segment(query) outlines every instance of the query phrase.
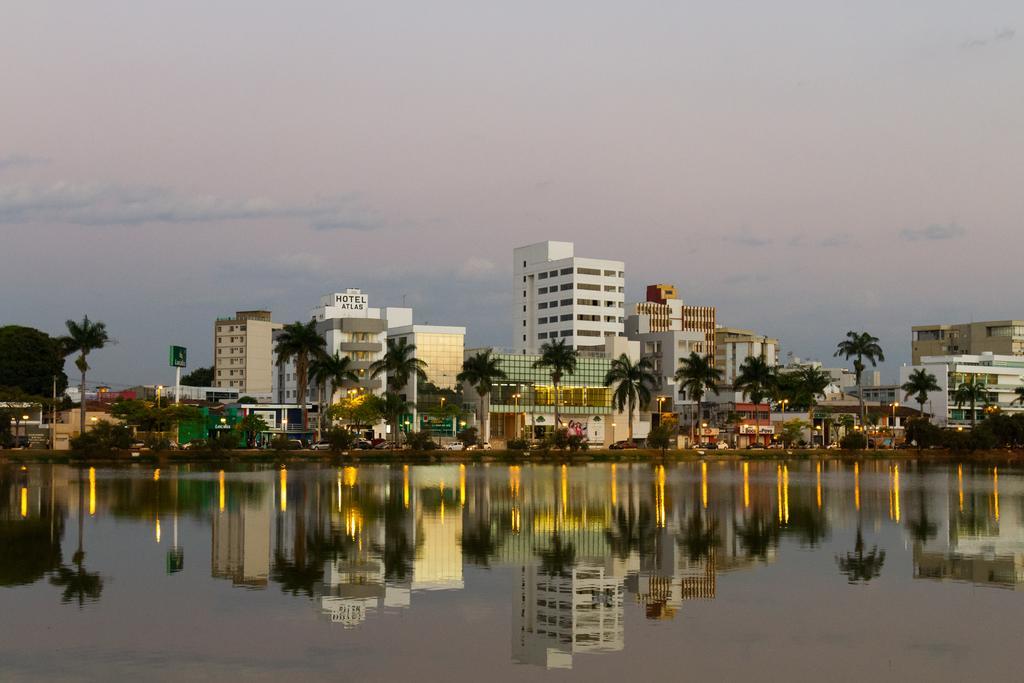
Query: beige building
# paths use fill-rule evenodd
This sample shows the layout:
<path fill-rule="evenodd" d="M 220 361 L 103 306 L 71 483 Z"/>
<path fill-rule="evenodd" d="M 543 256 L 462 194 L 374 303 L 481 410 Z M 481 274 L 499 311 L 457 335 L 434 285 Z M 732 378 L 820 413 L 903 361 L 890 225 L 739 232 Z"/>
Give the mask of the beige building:
<path fill-rule="evenodd" d="M 263 310 L 237 311 L 234 317 L 217 319 L 214 328 L 214 388 L 236 388 L 244 395 L 271 398 L 274 359 L 272 333 L 284 326 L 271 320 L 271 312 Z"/>
<path fill-rule="evenodd" d="M 747 330 L 727 327 L 718 327 L 715 332 L 716 340 L 715 345 L 716 349 L 715 366 L 723 371 L 723 382 L 730 385 L 735 381 L 736 375 L 740 366 L 746 358 L 764 356 L 769 365 L 776 366 L 779 362 L 779 340 Z"/>
<path fill-rule="evenodd" d="M 695 306 L 687 305 L 680 299 L 675 285 L 663 284 L 648 285 L 646 292 L 646 301 L 637 303 L 634 307 L 634 313 L 647 319 L 646 324 L 651 332 L 668 332 L 672 331 L 697 332 L 703 336 L 703 343 L 697 342 L 692 350 L 716 360 L 716 308 L 712 306 Z"/>
<path fill-rule="evenodd" d="M 979 355 L 983 353 L 991 353 L 996 355 L 1019 356 L 1024 355 L 1024 320 L 1003 320 L 956 324 L 925 325 L 912 327 L 912 365 L 920 365 L 922 356 Z"/>

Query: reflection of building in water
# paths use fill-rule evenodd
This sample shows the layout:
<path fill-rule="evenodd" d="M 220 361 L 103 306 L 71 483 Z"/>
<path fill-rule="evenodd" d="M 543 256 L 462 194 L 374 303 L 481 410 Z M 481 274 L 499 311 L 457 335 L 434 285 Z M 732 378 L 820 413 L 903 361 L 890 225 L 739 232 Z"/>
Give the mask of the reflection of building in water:
<path fill-rule="evenodd" d="M 213 512 L 212 531 L 211 573 L 213 577 L 230 579 L 234 585 L 255 588 L 267 587 L 270 565 L 272 498 L 270 492 L 264 487 L 253 487 L 238 503 Z"/>
<path fill-rule="evenodd" d="M 989 469 L 987 476 L 974 473 L 965 481 L 967 474 L 961 466 L 950 474 L 948 510 L 932 512 L 938 524 L 929 523 L 927 503 L 921 500 L 921 510 L 910 521 L 911 529 L 917 533 L 913 550 L 914 578 L 962 581 L 1017 590 L 1024 589 L 1024 487 L 1019 478 L 1006 478 L 1000 483 L 998 469 Z"/>
<path fill-rule="evenodd" d="M 327 564 L 324 583 L 320 588 L 320 608 L 333 622 L 349 627 L 357 625 L 365 620 L 368 614 L 380 608 L 407 608 L 410 604 L 410 592 L 408 587 L 386 583 L 383 561 L 364 556 L 351 561 L 343 560 Z"/>
<path fill-rule="evenodd" d="M 580 564 L 560 574 L 547 574 L 538 566 L 523 567 L 517 593 L 518 622 L 513 627 L 513 661 L 544 666 L 548 668 L 572 668 L 574 655 L 578 653 L 602 653 L 620 651 L 624 646 L 623 578 L 607 575 L 604 567 L 590 564 Z"/>

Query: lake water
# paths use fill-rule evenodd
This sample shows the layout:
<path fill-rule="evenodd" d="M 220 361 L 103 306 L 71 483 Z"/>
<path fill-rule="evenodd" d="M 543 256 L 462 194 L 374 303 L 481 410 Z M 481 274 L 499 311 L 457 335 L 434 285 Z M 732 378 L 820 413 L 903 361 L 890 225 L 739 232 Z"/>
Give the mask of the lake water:
<path fill-rule="evenodd" d="M 558 680 L 1022 680 L 1021 642 L 1024 627 L 1024 472 L 1002 467 L 874 461 L 692 462 L 678 464 L 317 466 L 211 468 L 207 466 L 100 468 L 0 466 L 0 680 L 386 680 L 451 681 Z"/>

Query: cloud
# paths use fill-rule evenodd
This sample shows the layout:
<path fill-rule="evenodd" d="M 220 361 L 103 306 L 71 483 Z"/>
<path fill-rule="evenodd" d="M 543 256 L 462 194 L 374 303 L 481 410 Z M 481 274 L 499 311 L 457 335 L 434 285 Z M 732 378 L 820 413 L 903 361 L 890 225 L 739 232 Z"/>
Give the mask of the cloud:
<path fill-rule="evenodd" d="M 479 279 L 491 276 L 496 270 L 496 266 L 493 261 L 481 257 L 471 256 L 461 263 L 458 270 L 458 275 L 464 279 Z"/>
<path fill-rule="evenodd" d="M 966 232 L 965 228 L 955 223 L 951 223 L 947 225 L 933 224 L 921 229 L 905 229 L 900 231 L 900 237 L 905 240 L 910 241 L 923 241 L 921 240 L 933 241 L 955 239 L 963 236 Z"/>
<path fill-rule="evenodd" d="M 752 233 L 749 229 L 743 228 L 732 234 L 722 235 L 721 241 L 749 247 L 764 247 L 772 244 L 772 239 L 758 236 Z"/>
<path fill-rule="evenodd" d="M 50 161 L 44 158 L 18 154 L 10 154 L 8 155 L 0 155 L 0 172 L 12 168 L 21 168 L 45 164 Z"/>
<path fill-rule="evenodd" d="M 302 219 L 317 229 L 370 230 L 381 226 L 381 222 L 372 218 L 351 197 L 332 201 L 318 200 L 302 203 L 286 203 L 263 198 L 228 199 L 211 195 L 184 195 L 169 188 L 95 183 L 73 183 L 61 181 L 45 185 L 17 184 L 0 186 L 0 224 L 51 222 L 91 226 L 99 225 L 136 226 L 154 223 L 177 224 L 270 219 Z"/>
<path fill-rule="evenodd" d="M 992 35 L 984 38 L 977 38 L 969 40 L 963 43 L 962 47 L 966 49 L 972 49 L 984 47 L 993 44 L 1011 41 L 1015 38 L 1015 29 L 1007 27 L 995 31 Z"/>

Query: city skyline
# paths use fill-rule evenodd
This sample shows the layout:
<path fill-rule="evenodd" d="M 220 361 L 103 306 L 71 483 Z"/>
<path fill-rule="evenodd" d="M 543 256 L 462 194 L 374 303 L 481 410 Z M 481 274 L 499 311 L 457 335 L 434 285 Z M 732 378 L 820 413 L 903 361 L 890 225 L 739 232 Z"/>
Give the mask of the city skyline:
<path fill-rule="evenodd" d="M 1021 317 L 997 295 L 1020 250 L 1019 156 L 1013 155 L 1024 105 L 1015 87 L 1024 7 L 1007 1 L 982 6 L 797 3 L 768 8 L 703 7 L 586 5 L 486 9 L 458 3 L 401 9 L 312 3 L 309 9 L 181 5 L 172 16 L 156 7 L 112 6 L 101 16 L 83 8 L 38 4 L 3 10 L 11 35 L 0 51 L 10 69 L 0 151 L 0 221 L 5 237 L 2 320 L 60 334 L 67 318 L 104 320 L 119 345 L 90 356 L 91 378 L 114 386 L 167 379 L 166 346 L 189 346 L 192 368 L 210 364 L 209 320 L 238 310 L 267 308 L 281 321 L 303 320 L 310 305 L 325 292 L 358 286 L 381 305 L 414 307 L 420 323 L 467 325 L 467 346 L 507 345 L 511 248 L 545 239 L 574 241 L 582 254 L 626 263 L 626 301 L 642 300 L 645 285 L 673 281 L 685 301 L 717 307 L 720 324 L 753 329 L 781 340 L 783 351 L 826 361 L 847 329 L 866 330 L 882 339 L 888 379 L 910 356 L 910 325 Z M 983 264 L 961 278 L 964 256 Z"/>

